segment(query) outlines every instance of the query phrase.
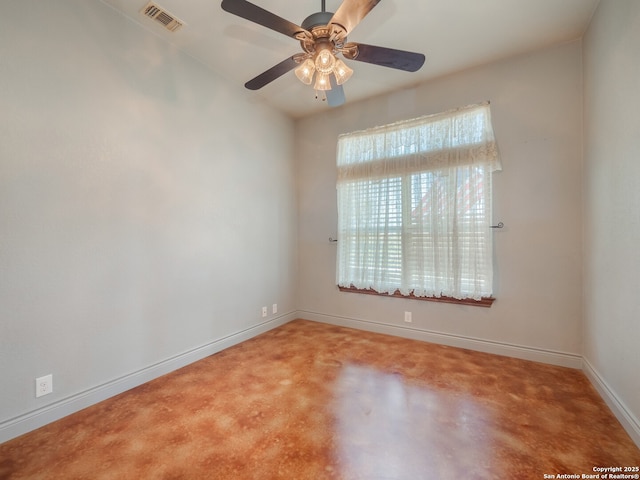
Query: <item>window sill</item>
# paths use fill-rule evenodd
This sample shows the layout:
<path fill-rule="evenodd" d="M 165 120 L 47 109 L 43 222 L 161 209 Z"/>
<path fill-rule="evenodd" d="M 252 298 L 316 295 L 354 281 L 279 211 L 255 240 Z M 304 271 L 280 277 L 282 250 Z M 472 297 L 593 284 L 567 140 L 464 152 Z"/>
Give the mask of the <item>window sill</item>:
<path fill-rule="evenodd" d="M 491 307 L 496 298 L 492 297 L 484 297 L 480 300 L 468 299 L 455 299 L 457 298 L 443 296 L 439 297 L 419 297 L 412 294 L 408 295 L 403 295 L 397 290 L 392 294 L 379 293 L 370 289 L 360 289 L 353 287 L 345 287 L 337 286 L 341 292 L 354 293 L 390 297 L 407 299 L 425 301 L 449 303 L 485 307 Z"/>

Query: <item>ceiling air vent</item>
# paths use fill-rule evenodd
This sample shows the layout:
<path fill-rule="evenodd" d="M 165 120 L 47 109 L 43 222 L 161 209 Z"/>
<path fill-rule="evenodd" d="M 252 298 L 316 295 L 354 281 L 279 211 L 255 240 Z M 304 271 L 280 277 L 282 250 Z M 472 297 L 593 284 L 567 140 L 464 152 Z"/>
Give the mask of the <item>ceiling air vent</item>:
<path fill-rule="evenodd" d="M 184 25 L 184 23 L 166 10 L 153 2 L 149 2 L 141 11 L 141 13 L 148 17 L 161 24 L 167 29 L 172 32 L 176 31 Z"/>

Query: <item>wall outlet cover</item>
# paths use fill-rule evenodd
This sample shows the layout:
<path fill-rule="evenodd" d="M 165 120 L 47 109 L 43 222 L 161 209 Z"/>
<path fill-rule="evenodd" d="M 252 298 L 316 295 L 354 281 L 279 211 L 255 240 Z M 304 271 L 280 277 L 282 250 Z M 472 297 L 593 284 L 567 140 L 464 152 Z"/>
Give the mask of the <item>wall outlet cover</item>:
<path fill-rule="evenodd" d="M 45 376 L 36 378 L 35 382 L 36 384 L 36 397 L 40 397 L 52 393 L 53 389 L 52 378 L 52 374 L 50 374 Z"/>

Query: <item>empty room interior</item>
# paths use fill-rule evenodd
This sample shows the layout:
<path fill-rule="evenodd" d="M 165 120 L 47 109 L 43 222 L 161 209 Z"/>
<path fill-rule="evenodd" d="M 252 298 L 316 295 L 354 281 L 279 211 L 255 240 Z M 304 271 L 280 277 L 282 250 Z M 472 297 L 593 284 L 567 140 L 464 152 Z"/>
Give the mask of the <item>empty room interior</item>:
<path fill-rule="evenodd" d="M 640 2 L 633 0 L 432 0 L 416 2 L 361 0 L 260 0 L 158 0 L 165 17 L 148 8 L 147 0 L 7 0 L 0 16 L 0 478 L 448 479 L 469 478 L 640 478 L 640 161 Z M 424 287 L 378 289 L 375 282 L 349 280 L 343 266 L 362 252 L 347 243 L 356 222 L 342 202 L 354 169 L 339 167 L 347 141 L 418 121 L 428 124 L 469 111 L 482 111 L 490 129 L 495 165 L 483 168 L 483 203 L 484 293 L 462 294 Z M 321 85 L 320 53 L 328 44 L 353 72 L 346 80 L 333 70 L 330 90 Z M 300 76 L 304 59 L 315 59 L 315 86 Z M 364 261 L 352 269 L 368 279 L 375 262 Z M 402 202 L 402 222 L 414 222 L 416 210 Z M 407 178 L 432 178 L 414 166 Z M 442 158 L 425 149 L 417 161 Z M 305 17 L 327 19 L 319 29 Z"/>

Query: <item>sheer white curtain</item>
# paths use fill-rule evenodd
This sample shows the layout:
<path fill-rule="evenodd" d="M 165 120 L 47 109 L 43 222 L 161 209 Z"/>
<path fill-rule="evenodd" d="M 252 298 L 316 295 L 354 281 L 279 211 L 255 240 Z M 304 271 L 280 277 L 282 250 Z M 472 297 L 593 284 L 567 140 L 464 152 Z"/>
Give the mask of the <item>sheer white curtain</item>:
<path fill-rule="evenodd" d="M 407 295 L 480 299 L 492 295 L 493 272 L 491 218 L 491 172 L 501 169 L 491 122 L 489 103 L 484 103 L 340 136 L 337 155 L 338 235 L 337 282 L 339 286 L 374 290 L 380 293 L 400 293 Z"/>

